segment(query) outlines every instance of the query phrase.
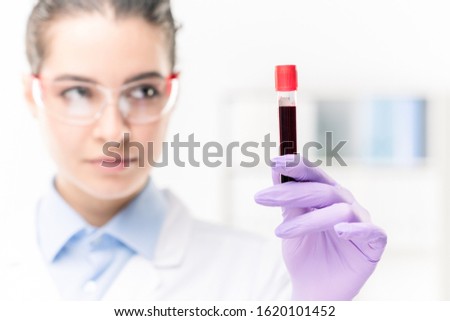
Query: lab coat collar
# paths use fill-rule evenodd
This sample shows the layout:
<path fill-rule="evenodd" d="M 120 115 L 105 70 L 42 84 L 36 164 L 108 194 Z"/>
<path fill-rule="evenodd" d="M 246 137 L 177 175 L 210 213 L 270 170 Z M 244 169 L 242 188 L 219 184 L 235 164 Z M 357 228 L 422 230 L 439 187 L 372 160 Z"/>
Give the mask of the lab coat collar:
<path fill-rule="evenodd" d="M 154 261 L 155 267 L 162 268 L 175 267 L 181 264 L 186 253 L 192 234 L 193 224 L 193 220 L 186 206 L 172 193 L 168 190 L 162 190 L 170 206 L 159 236 L 156 247 Z"/>
<path fill-rule="evenodd" d="M 34 300 L 56 300 L 60 299 L 60 295 L 47 267 L 42 253 L 38 247 L 36 229 L 36 212 L 37 198 L 30 202 L 26 202 L 18 206 L 19 212 L 23 218 L 19 221 L 14 221 L 10 228 L 19 232 L 12 234 L 11 244 L 15 244 L 5 256 L 2 255 L 1 266 L 4 270 L 2 277 L 6 277 L 5 284 L 7 299 Z"/>

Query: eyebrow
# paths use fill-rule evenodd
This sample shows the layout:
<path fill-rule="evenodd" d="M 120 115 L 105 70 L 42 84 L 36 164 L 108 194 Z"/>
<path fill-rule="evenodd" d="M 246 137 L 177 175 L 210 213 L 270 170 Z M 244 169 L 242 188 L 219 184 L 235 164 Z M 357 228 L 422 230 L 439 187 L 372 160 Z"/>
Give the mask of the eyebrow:
<path fill-rule="evenodd" d="M 147 72 L 141 73 L 126 79 L 123 84 L 126 84 L 140 80 L 150 78 L 164 78 L 161 73 L 154 71 L 149 71 L 151 72 Z M 94 79 L 82 76 L 69 74 L 64 74 L 55 78 L 55 81 L 62 81 L 67 80 L 85 82 L 94 84 L 98 84 L 98 82 Z"/>

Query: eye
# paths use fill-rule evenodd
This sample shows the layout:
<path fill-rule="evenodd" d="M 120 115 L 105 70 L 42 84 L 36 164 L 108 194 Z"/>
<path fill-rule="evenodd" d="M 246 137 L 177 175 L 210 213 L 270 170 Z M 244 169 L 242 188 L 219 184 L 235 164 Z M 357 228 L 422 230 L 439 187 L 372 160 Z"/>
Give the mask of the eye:
<path fill-rule="evenodd" d="M 138 87 L 134 88 L 129 92 L 129 96 L 134 99 L 150 99 L 155 98 L 159 96 L 159 92 L 155 87 L 148 85 L 143 85 Z"/>
<path fill-rule="evenodd" d="M 62 91 L 60 95 L 64 98 L 68 100 L 72 101 L 85 98 L 88 98 L 92 96 L 92 93 L 90 89 L 85 87 L 77 86 L 78 87 L 73 87 Z"/>

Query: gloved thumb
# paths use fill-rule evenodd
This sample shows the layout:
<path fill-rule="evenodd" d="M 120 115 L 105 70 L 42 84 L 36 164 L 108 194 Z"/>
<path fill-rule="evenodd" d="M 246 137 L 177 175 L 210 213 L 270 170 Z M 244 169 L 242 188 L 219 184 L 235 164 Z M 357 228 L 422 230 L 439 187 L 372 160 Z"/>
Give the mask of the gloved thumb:
<path fill-rule="evenodd" d="M 359 222 L 343 222 L 335 225 L 334 229 L 338 237 L 352 242 L 357 249 L 370 261 L 375 263 L 379 261 L 387 244 L 387 235 L 382 229 L 371 223 Z"/>

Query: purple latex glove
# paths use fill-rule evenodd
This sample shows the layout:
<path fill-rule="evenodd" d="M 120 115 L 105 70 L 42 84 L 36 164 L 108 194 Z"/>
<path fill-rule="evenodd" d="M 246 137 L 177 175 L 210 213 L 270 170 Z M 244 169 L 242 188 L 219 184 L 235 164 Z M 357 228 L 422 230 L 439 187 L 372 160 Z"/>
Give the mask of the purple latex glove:
<path fill-rule="evenodd" d="M 272 172 L 274 185 L 255 194 L 255 201 L 261 205 L 282 207 L 283 221 L 277 228 L 275 232 L 282 240 L 283 257 L 292 281 L 292 300 L 350 300 L 355 297 L 374 270 L 385 248 L 387 237 L 384 231 L 370 222 L 369 213 L 357 202 L 349 191 L 339 185 L 318 167 L 308 167 L 302 159 L 293 167 L 294 155 L 277 156 L 271 161 L 275 162 Z M 280 174 L 292 177 L 297 181 L 280 184 Z"/>

